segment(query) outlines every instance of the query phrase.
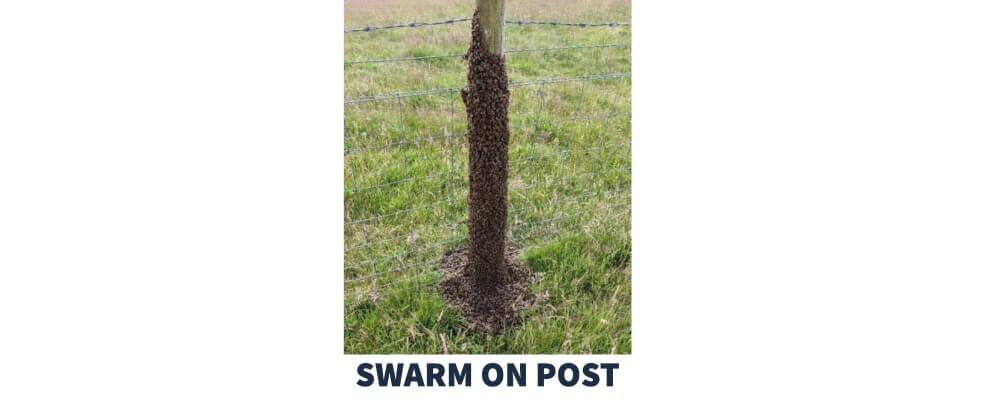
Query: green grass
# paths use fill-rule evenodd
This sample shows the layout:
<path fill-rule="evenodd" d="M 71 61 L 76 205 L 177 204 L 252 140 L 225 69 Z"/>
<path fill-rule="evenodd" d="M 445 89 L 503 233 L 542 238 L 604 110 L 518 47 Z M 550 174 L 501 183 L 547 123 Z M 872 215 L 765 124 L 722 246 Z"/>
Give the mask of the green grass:
<path fill-rule="evenodd" d="M 630 79 L 614 79 L 512 88 L 509 196 L 510 237 L 522 247 L 521 259 L 540 279 L 531 289 L 546 299 L 525 313 L 522 325 L 491 335 L 470 330 L 461 315 L 444 304 L 435 287 L 441 276 L 433 268 L 445 252 L 465 245 L 467 151 L 464 138 L 465 114 L 459 95 L 451 93 L 345 105 L 345 249 L 345 353 L 443 353 L 532 353 L 631 353 L 630 134 Z M 464 85 L 465 63 L 459 58 L 345 66 L 345 98 Z M 345 60 L 375 59 L 463 53 L 468 43 L 469 23 L 345 34 Z M 508 74 L 513 81 L 630 72 L 630 49 L 618 47 L 508 55 Z M 507 26 L 507 49 L 630 42 L 630 28 L 588 28 L 537 26 Z M 347 5 L 347 27 L 415 20 L 425 21 L 471 15 L 471 2 L 433 1 L 433 7 L 409 7 L 405 16 L 378 11 L 390 1 L 369 6 Z M 508 18 L 604 22 L 630 20 L 628 1 L 594 1 L 594 8 L 584 2 L 551 9 L 509 8 Z"/>

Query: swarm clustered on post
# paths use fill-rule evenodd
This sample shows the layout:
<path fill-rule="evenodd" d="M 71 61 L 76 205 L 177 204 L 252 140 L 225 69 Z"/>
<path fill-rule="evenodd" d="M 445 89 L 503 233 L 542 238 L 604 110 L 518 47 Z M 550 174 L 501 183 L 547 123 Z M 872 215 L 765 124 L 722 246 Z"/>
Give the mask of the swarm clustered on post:
<path fill-rule="evenodd" d="M 465 56 L 469 66 L 467 87 L 460 92 L 468 113 L 469 167 L 469 220 L 470 266 L 475 269 L 476 283 L 480 290 L 489 291 L 502 284 L 506 271 L 503 255 L 507 215 L 507 182 L 509 129 L 508 124 L 509 90 L 504 55 L 493 54 L 487 49 L 477 12 L 473 18 L 473 40 Z"/>
<path fill-rule="evenodd" d="M 517 248 L 506 240 L 507 214 L 508 144 L 509 140 L 508 111 L 510 96 L 504 56 L 501 51 L 495 54 L 487 50 L 478 10 L 472 18 L 472 40 L 465 57 L 469 66 L 467 87 L 460 92 L 467 111 L 469 150 L 469 192 L 468 247 L 445 255 L 440 267 L 446 275 L 441 284 L 443 295 L 448 302 L 460 309 L 472 326 L 484 330 L 497 330 L 516 324 L 518 320 L 518 310 L 530 306 L 535 298 L 529 291 L 531 275 L 516 259 Z"/>

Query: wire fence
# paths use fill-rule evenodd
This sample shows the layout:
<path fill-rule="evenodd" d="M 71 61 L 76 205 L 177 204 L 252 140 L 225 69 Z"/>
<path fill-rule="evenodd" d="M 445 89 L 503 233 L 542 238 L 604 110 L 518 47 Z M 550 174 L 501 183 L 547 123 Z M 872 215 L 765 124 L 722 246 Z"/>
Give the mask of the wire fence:
<path fill-rule="evenodd" d="M 446 20 L 423 22 L 414 21 L 406 23 L 402 23 L 379 26 L 367 26 L 345 30 L 346 33 L 368 32 L 382 30 L 404 28 L 413 28 L 440 25 L 445 25 L 471 21 L 471 18 L 452 18 Z M 631 25 L 628 23 L 613 22 L 593 23 L 550 21 L 510 20 L 505 20 L 505 24 L 526 25 L 568 26 L 577 27 L 626 27 Z"/>
<path fill-rule="evenodd" d="M 568 50 L 576 50 L 615 47 L 624 47 L 629 46 L 629 43 L 617 43 L 613 44 L 584 45 L 572 46 L 564 46 L 541 48 L 517 49 L 504 51 L 504 54 L 514 54 L 551 51 Z M 460 54 L 453 54 L 395 58 L 382 59 L 362 60 L 345 61 L 345 65 L 401 62 L 430 60 L 446 58 L 460 58 L 464 56 L 464 52 Z"/>
<path fill-rule="evenodd" d="M 462 87 L 436 87 L 418 90 L 381 92 L 347 80 L 345 88 L 362 95 L 345 96 L 345 229 L 345 296 L 350 304 L 380 297 L 391 287 L 435 283 L 436 267 L 445 252 L 460 248 L 466 241 L 468 177 L 464 106 L 459 95 Z M 538 78 L 511 80 L 510 145 L 508 156 L 508 238 L 524 251 L 551 243 L 566 234 L 617 232 L 627 235 L 630 224 L 630 72 L 627 65 L 629 42 L 528 47 L 508 50 L 506 54 L 536 53 L 544 57 L 590 52 L 625 51 L 625 61 L 619 71 L 567 76 L 545 76 L 543 71 L 534 71 Z M 462 53 L 403 57 L 385 57 L 345 61 L 345 65 L 400 63 L 463 57 Z M 348 29 L 347 33 L 465 23 L 471 18 L 455 18 L 440 21 L 416 22 Z M 550 21 L 507 20 L 507 24 L 576 27 L 629 27 L 629 23 L 585 23 Z M 596 64 L 602 64 L 601 59 L 576 57 Z"/>
<path fill-rule="evenodd" d="M 457 93 L 463 88 L 459 87 L 452 87 L 450 88 L 439 88 L 419 91 L 391 93 L 378 95 L 349 98 L 345 98 L 345 104 L 351 104 L 375 101 L 390 100 L 414 96 L 421 96 L 439 94 Z M 569 77 L 559 77 L 528 81 L 510 81 L 508 84 L 511 88 L 524 86 L 541 85 L 556 83 L 624 78 L 630 76 L 630 73 L 613 73 L 609 74 Z"/>

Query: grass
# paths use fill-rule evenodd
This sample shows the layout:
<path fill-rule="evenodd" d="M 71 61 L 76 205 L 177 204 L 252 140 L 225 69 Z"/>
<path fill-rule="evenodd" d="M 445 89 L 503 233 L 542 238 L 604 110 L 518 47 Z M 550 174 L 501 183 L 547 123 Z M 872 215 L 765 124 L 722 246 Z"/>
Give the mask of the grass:
<path fill-rule="evenodd" d="M 345 353 L 631 353 L 630 135 L 630 82 L 628 78 L 512 87 L 509 194 L 510 238 L 522 246 L 521 260 L 540 277 L 532 290 L 546 299 L 524 313 L 524 324 L 492 335 L 470 330 L 460 314 L 444 304 L 435 287 L 441 276 L 434 269 L 444 252 L 464 246 L 467 179 L 464 106 L 455 92 L 345 105 L 345 310 Z M 464 86 L 466 67 L 460 57 L 418 61 L 345 65 L 345 98 Z M 345 34 L 345 61 L 464 53 L 469 39 L 469 23 Z M 630 72 L 630 50 L 624 47 L 509 54 L 508 75 L 512 81 Z M 347 1 L 345 27 L 471 16 L 474 1 L 428 0 L 414 8 L 411 1 Z M 506 48 L 513 49 L 630 42 L 630 28 L 592 28 L 509 25 L 506 32 Z M 508 18 L 598 22 L 630 20 L 629 2 L 592 0 L 583 2 L 555 1 L 508 5 Z"/>

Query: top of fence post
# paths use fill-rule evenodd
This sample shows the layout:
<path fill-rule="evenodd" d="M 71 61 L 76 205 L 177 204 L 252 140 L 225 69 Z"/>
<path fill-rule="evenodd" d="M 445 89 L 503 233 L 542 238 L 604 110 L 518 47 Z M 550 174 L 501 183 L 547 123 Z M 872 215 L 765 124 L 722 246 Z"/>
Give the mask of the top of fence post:
<path fill-rule="evenodd" d="M 504 4 L 506 0 L 477 0 L 477 9 L 479 13 L 479 23 L 486 41 L 487 49 L 492 53 L 498 55 L 502 54 L 504 46 L 503 44 L 504 40 L 505 10 Z"/>

